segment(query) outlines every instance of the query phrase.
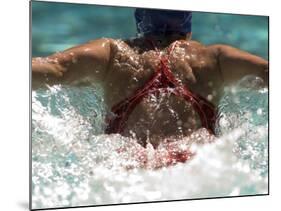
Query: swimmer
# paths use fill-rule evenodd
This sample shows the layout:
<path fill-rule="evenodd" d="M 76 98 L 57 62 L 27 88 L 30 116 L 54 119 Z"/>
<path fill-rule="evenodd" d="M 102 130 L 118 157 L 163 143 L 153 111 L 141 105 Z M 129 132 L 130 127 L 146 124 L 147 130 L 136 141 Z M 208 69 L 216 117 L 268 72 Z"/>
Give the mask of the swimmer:
<path fill-rule="evenodd" d="M 118 133 L 128 137 L 134 136 L 144 147 L 148 141 L 156 148 L 162 140 L 176 139 L 189 136 L 194 131 L 203 127 L 213 134 L 216 115 L 216 108 L 223 87 L 237 81 L 246 75 L 255 75 L 261 77 L 268 84 L 268 62 L 257 56 L 227 45 L 218 44 L 206 46 L 196 41 L 191 40 L 191 25 L 192 13 L 184 11 L 171 11 L 147 9 L 136 9 L 135 16 L 138 33 L 143 36 L 127 40 L 119 40 L 104 38 L 89 42 L 46 57 L 32 58 L 32 89 L 46 85 L 63 84 L 76 85 L 88 83 L 97 83 L 102 84 L 105 94 L 105 102 L 111 110 L 108 115 L 106 133 Z"/>

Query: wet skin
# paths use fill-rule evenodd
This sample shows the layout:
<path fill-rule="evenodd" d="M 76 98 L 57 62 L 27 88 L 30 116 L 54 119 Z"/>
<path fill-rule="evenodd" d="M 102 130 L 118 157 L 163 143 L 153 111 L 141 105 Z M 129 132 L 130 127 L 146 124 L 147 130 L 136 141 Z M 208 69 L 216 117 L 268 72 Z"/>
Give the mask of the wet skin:
<path fill-rule="evenodd" d="M 102 39 L 93 41 L 44 58 L 32 58 L 32 80 L 33 90 L 45 84 L 69 84 L 76 85 L 80 83 L 97 82 L 103 85 L 105 93 L 105 101 L 109 108 L 127 97 L 131 96 L 135 90 L 142 88 L 159 66 L 160 60 L 159 54 L 148 40 L 143 38 L 124 41 L 109 39 Z M 216 105 L 220 96 L 220 92 L 224 86 L 232 83 L 247 75 L 251 74 L 256 75 L 264 79 L 267 84 L 268 80 L 268 62 L 261 58 L 235 48 L 229 46 L 221 45 L 204 46 L 199 42 L 181 39 L 173 40 L 162 39 L 153 39 L 155 44 L 161 53 L 169 58 L 169 67 L 175 76 L 186 86 L 192 91 L 199 94 L 209 100 Z M 140 143 L 145 144 L 148 137 L 154 146 L 157 146 L 163 138 L 188 136 L 192 132 L 201 127 L 198 116 L 189 103 L 182 99 L 168 94 L 163 94 L 160 98 L 153 95 L 146 97 L 141 103 L 137 105 L 127 121 L 125 130 L 122 135 L 127 136 L 136 136 Z M 174 49 L 169 55 L 168 50 L 174 44 Z"/>

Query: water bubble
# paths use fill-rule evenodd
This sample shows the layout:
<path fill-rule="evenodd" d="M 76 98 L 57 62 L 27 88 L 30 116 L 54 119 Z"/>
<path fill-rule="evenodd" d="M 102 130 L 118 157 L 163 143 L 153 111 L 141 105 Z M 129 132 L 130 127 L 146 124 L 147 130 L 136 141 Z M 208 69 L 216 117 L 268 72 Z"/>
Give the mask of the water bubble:
<path fill-rule="evenodd" d="M 263 113 L 262 109 L 260 108 L 257 109 L 257 114 L 260 115 L 264 114 Z"/>
<path fill-rule="evenodd" d="M 207 97 L 208 100 L 211 101 L 212 101 L 213 97 L 214 96 L 209 94 Z"/>
<path fill-rule="evenodd" d="M 72 57 L 72 60 L 71 60 L 73 64 L 76 64 L 77 62 L 77 58 L 76 57 Z"/>

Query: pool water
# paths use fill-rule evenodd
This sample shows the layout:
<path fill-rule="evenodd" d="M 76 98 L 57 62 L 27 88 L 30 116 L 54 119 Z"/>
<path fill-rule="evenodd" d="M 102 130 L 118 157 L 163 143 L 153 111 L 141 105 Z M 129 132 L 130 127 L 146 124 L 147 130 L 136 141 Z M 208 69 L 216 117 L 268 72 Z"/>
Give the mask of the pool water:
<path fill-rule="evenodd" d="M 51 3 L 39 2 L 34 1 L 32 4 L 32 56 L 42 56 L 59 51 L 63 50 L 69 47 L 102 37 L 119 38 L 128 38 L 136 36 L 136 28 L 134 20 L 134 9 L 132 8 L 101 6 L 77 4 Z M 268 60 L 268 17 L 260 16 L 252 16 L 210 13 L 204 13 L 194 12 L 192 20 L 192 36 L 194 40 L 197 40 L 205 44 L 209 44 L 220 43 L 232 45 L 241 49 L 245 50 L 262 57 Z"/>
<path fill-rule="evenodd" d="M 32 91 L 32 209 L 39 208 L 106 204 L 183 199 L 262 194 L 268 193 L 268 90 L 263 88 L 261 79 L 249 75 L 230 87 L 225 87 L 224 94 L 220 102 L 218 120 L 216 130 L 219 137 L 214 140 L 203 129 L 195 132 L 192 137 L 179 140 L 175 147 L 180 150 L 189 148 L 194 155 L 186 162 L 168 166 L 160 166 L 157 160 L 158 152 L 149 145 L 146 149 L 141 148 L 134 139 L 125 138 L 119 135 L 107 135 L 103 134 L 105 126 L 104 120 L 108 109 L 103 100 L 103 89 L 97 84 L 79 87 L 56 85 Z M 61 4 L 52 4 L 40 2 L 32 2 L 33 13 L 32 20 L 32 56 L 42 56 L 100 37 L 107 37 L 122 38 L 135 36 L 135 29 L 133 17 L 133 9 L 83 5 Z M 239 16 L 203 13 L 193 13 L 193 38 L 199 40 L 205 44 L 220 43 L 230 44 L 261 56 L 267 58 L 267 17 Z M 139 152 L 148 159 L 144 167 Z M 165 153 L 165 145 L 160 152 Z M 118 23 L 123 23 L 121 28 Z"/>

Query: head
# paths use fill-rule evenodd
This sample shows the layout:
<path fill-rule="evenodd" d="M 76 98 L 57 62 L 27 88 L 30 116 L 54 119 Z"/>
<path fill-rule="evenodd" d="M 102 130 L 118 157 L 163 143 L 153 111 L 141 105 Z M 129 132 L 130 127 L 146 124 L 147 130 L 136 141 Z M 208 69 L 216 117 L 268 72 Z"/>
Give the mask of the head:
<path fill-rule="evenodd" d="M 188 11 L 171 11 L 167 10 L 147 9 L 136 9 L 135 14 L 136 24 L 138 33 L 144 36 L 148 36 L 167 37 L 178 39 L 191 39 L 191 27 L 192 13 Z"/>

